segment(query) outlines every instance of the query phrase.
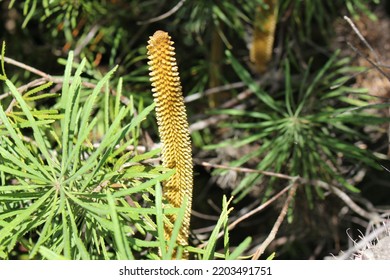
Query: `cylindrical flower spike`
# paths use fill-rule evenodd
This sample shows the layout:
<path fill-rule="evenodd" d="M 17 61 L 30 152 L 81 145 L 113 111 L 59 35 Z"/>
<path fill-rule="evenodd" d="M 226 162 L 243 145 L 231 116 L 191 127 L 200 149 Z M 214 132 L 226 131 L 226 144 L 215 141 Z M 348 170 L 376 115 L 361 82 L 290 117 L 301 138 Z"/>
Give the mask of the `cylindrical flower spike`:
<path fill-rule="evenodd" d="M 163 196 L 169 203 L 175 207 L 181 207 L 185 197 L 187 200 L 186 210 L 182 226 L 177 239 L 177 243 L 184 246 L 188 244 L 189 229 L 191 212 L 193 181 L 193 175 L 192 152 L 186 110 L 177 66 L 173 44 L 169 35 L 163 31 L 157 31 L 151 36 L 147 46 L 150 71 L 154 100 L 156 104 L 156 114 L 159 132 L 162 145 L 162 151 L 161 153 L 163 166 L 176 170 L 175 174 L 163 185 Z M 170 240 L 171 236 L 172 228 L 165 224 L 165 238 Z M 175 215 L 170 217 L 172 224 L 175 220 Z"/>
<path fill-rule="evenodd" d="M 257 72 L 261 73 L 265 72 L 268 64 L 272 57 L 272 50 L 274 41 L 275 31 L 277 20 L 277 12 L 278 0 L 265 0 L 263 3 L 268 5 L 268 9 L 263 9 L 260 5 L 257 9 L 255 18 L 253 38 L 250 49 L 250 59 L 256 68 Z"/>

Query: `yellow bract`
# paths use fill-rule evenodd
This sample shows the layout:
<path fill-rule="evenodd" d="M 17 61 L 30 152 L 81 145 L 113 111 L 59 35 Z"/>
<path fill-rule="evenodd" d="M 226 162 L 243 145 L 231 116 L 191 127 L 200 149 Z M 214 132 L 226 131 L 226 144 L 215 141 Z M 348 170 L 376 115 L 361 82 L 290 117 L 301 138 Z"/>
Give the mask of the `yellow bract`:
<path fill-rule="evenodd" d="M 175 207 L 181 207 L 184 198 L 187 198 L 187 206 L 184 220 L 177 239 L 178 244 L 183 245 L 188 245 L 188 240 L 192 198 L 193 178 L 192 153 L 187 117 L 178 70 L 176 63 L 174 48 L 170 37 L 167 32 L 157 31 L 149 40 L 147 45 L 151 79 L 153 95 L 156 106 L 156 113 L 160 137 L 162 144 L 162 162 L 163 166 L 176 170 L 175 174 L 164 184 L 164 198 Z M 165 229 L 166 238 L 170 239 L 172 228 L 166 224 Z M 176 220 L 173 215 L 171 218 L 172 223 Z"/>

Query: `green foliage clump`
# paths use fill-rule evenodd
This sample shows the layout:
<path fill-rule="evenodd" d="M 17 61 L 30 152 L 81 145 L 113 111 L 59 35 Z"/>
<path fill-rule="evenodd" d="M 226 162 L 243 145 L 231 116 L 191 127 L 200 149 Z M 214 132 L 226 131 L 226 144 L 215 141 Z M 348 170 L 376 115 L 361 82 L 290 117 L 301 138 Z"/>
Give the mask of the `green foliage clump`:
<path fill-rule="evenodd" d="M 245 165 L 248 161 L 260 159 L 254 170 L 266 170 L 303 177 L 312 182 L 308 184 L 307 189 L 309 202 L 313 201 L 311 193 L 314 188 L 319 195 L 323 197 L 322 191 L 316 185 L 316 180 L 321 180 L 331 184 L 342 185 L 351 191 L 359 191 L 341 176 L 342 170 L 338 157 L 343 157 L 343 167 L 360 162 L 373 167 L 379 167 L 371 153 L 355 144 L 360 140 L 368 140 L 361 130 L 367 125 L 376 125 L 387 122 L 388 118 L 370 114 L 356 106 L 364 108 L 370 107 L 369 103 L 370 97 L 365 94 L 367 90 L 348 87 L 344 84 L 348 79 L 346 73 L 359 70 L 348 65 L 348 59 L 338 59 L 337 53 L 317 71 L 312 71 L 310 65 L 302 74 L 303 79 L 298 84 L 294 82 L 293 74 L 289 62 L 285 60 L 285 79 L 283 91 L 273 97 L 259 86 L 245 69 L 229 52 L 228 55 L 233 68 L 239 77 L 254 93 L 260 104 L 250 110 L 232 109 L 219 110 L 215 113 L 231 115 L 233 121 L 223 126 L 241 130 L 240 137 L 206 147 L 210 149 L 225 147 L 239 148 L 245 145 L 256 145 L 258 149 L 232 162 L 231 165 L 237 167 Z M 240 194 L 238 198 L 242 198 L 250 191 L 250 187 L 264 180 L 264 174 L 247 174 L 232 194 Z M 267 185 L 268 191 L 278 184 L 274 177 Z"/>
<path fill-rule="evenodd" d="M 2 126 L 1 141 L 1 170 L 0 205 L 1 212 L 0 247 L 1 257 L 7 257 L 17 243 L 21 242 L 30 252 L 29 257 L 34 258 L 38 253 L 45 257 L 60 256 L 69 259 L 112 258 L 135 258 L 130 246 L 124 246 L 125 232 L 134 232 L 130 225 L 132 220 L 138 220 L 142 214 L 142 207 L 136 202 L 130 215 L 122 212 L 127 204 L 125 197 L 148 190 L 159 180 L 169 175 L 156 168 L 137 165 L 139 159 L 134 151 L 127 151 L 129 146 L 136 145 L 141 121 L 154 107 L 139 108 L 137 116 L 133 115 L 137 112 L 132 102 L 124 107 L 120 107 L 121 86 L 120 83 L 114 99 L 107 85 L 115 69 L 106 74 L 93 90 L 87 89 L 82 85 L 82 73 L 85 63 L 85 59 L 80 64 L 72 76 L 73 61 L 71 53 L 66 67 L 61 94 L 52 109 L 39 110 L 34 105 L 35 100 L 44 98 L 47 100 L 53 97 L 44 93 L 45 87 L 35 88 L 21 95 L 10 80 L 4 79 L 14 100 L 12 110 L 6 113 L 1 105 L 0 113 Z M 143 223 L 144 230 L 154 228 L 150 218 Z M 133 242 L 133 248 L 139 247 L 137 239 L 133 238 L 125 243 Z M 111 194 L 112 187 L 120 187 L 121 191 Z M 124 125 L 129 116 L 132 120 Z M 154 154 L 145 154 L 144 158 Z M 124 221 L 130 223 L 124 226 Z"/>
<path fill-rule="evenodd" d="M 160 184 L 174 173 L 161 167 L 143 164 L 144 160 L 152 159 L 160 150 L 156 149 L 139 154 L 136 150 L 141 124 L 154 108 L 154 103 L 145 108 L 135 108 L 133 101 L 124 106 L 120 102 L 122 91 L 121 78 L 114 92 L 110 84 L 110 80 L 116 69 L 110 70 L 91 90 L 83 84 L 84 59 L 74 70 L 73 55 L 71 51 L 67 62 L 60 94 L 49 94 L 44 91 L 51 86 L 51 82 L 29 90 L 22 95 L 4 73 L 1 78 L 8 88 L 13 99 L 7 111 L 0 105 L 0 178 L 0 258 L 13 258 L 15 246 L 22 245 L 28 252 L 28 258 L 37 259 L 171 259 L 175 246 L 175 234 L 169 245 L 165 244 L 162 224 L 166 214 L 178 213 L 178 221 L 174 228 L 178 231 L 185 207 L 178 209 L 163 209 Z M 225 202 L 225 209 L 209 245 L 203 251 L 192 247 L 191 251 L 206 259 L 213 258 L 216 239 L 223 222 L 227 220 L 228 208 Z M 35 105 L 37 100 L 55 101 L 51 109 L 38 109 Z M 229 257 L 236 257 L 244 250 L 241 248 Z M 157 248 L 166 248 L 159 257 Z M 152 240 L 147 240 L 147 235 L 154 236 Z"/>

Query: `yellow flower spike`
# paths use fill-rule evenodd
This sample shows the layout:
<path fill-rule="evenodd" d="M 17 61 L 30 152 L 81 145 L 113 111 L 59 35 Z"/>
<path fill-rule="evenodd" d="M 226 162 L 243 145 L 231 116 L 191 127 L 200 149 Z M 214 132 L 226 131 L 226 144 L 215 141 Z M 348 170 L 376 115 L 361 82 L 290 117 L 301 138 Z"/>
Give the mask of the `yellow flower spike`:
<path fill-rule="evenodd" d="M 153 95 L 156 106 L 155 108 L 159 132 L 162 145 L 162 163 L 164 167 L 176 169 L 175 174 L 163 185 L 163 196 L 169 203 L 175 207 L 181 207 L 184 199 L 187 198 L 186 210 L 183 223 L 177 239 L 178 244 L 185 246 L 188 242 L 189 229 L 191 212 L 193 181 L 193 175 L 192 154 L 190 136 L 185 105 L 177 66 L 173 44 L 169 35 L 163 31 L 157 31 L 151 36 L 147 46 L 152 88 Z M 167 225 L 164 227 L 165 233 L 165 238 L 169 240 L 171 236 L 172 228 Z M 170 217 L 172 224 L 175 220 L 175 215 Z"/>
<path fill-rule="evenodd" d="M 267 65 L 272 57 L 272 47 L 273 47 L 275 31 L 277 19 L 277 12 L 278 0 L 265 0 L 264 3 L 268 5 L 267 11 L 260 6 L 256 9 L 256 13 L 254 25 L 254 29 L 253 38 L 250 49 L 250 60 L 255 66 L 258 73 L 262 73 L 266 71 Z"/>

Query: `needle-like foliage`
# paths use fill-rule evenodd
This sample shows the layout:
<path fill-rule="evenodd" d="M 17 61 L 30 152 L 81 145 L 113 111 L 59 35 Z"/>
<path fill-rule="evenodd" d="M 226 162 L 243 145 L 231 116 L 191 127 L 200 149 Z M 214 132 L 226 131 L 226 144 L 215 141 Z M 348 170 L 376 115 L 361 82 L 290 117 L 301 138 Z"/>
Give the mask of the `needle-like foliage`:
<path fill-rule="evenodd" d="M 106 74 L 92 90 L 84 88 L 82 78 L 85 61 L 81 62 L 73 73 L 72 52 L 66 65 L 61 95 L 55 110 L 49 111 L 38 110 L 31 106 L 35 97 L 50 99 L 54 96 L 36 95 L 46 87 L 35 88 L 22 95 L 9 79 L 4 80 L 14 100 L 12 110 L 6 113 L 3 103 L 0 107 L 0 172 L 1 176 L 0 197 L 0 258 L 8 258 L 16 245 L 21 244 L 27 249 L 29 258 L 52 258 L 58 256 L 68 259 L 135 259 L 143 247 L 155 247 L 158 243 L 148 242 L 134 236 L 135 232 L 145 233 L 149 231 L 155 231 L 156 226 L 151 215 L 155 214 L 150 201 L 145 197 L 144 208 L 134 196 L 152 193 L 156 183 L 169 177 L 171 173 L 159 167 L 153 167 L 138 164 L 137 153 L 127 149 L 137 144 L 140 124 L 153 109 L 154 105 L 136 110 L 132 102 L 125 106 L 115 108 L 115 99 L 120 97 L 121 93 L 119 86 L 115 98 L 110 94 L 108 85 L 115 69 Z M 156 154 L 158 150 L 144 154 L 142 159 L 147 159 Z M 97 126 L 102 118 L 108 124 L 101 130 Z M 111 116 L 107 113 L 110 109 L 114 112 Z M 131 120 L 127 123 L 123 122 L 127 119 Z"/>
<path fill-rule="evenodd" d="M 217 112 L 230 115 L 236 120 L 223 126 L 236 128 L 242 131 L 238 139 L 224 141 L 216 145 L 208 146 L 208 150 L 226 146 L 237 148 L 247 145 L 258 146 L 256 150 L 232 162 L 231 166 L 242 166 L 255 159 L 260 159 L 254 169 L 285 173 L 310 179 L 312 183 L 307 186 L 306 190 L 309 203 L 311 203 L 313 190 L 322 197 L 322 192 L 316 185 L 316 180 L 339 184 L 353 192 L 358 190 L 341 175 L 342 171 L 338 158 L 342 156 L 345 165 L 361 162 L 374 167 L 379 167 L 372 154 L 360 145 L 354 144 L 360 141 L 367 141 L 366 136 L 358 129 L 368 124 L 375 125 L 387 122 L 387 118 L 372 114 L 355 106 L 370 107 L 364 90 L 347 87 L 343 84 L 348 78 L 343 75 L 354 69 L 348 66 L 348 59 L 337 60 L 337 53 L 318 71 L 311 74 L 311 69 L 307 68 L 303 74 L 304 79 L 298 84 L 294 83 L 289 62 L 285 62 L 284 100 L 270 95 L 259 86 L 229 51 L 228 56 L 236 73 L 248 86 L 255 94 L 259 105 L 251 111 L 236 109 L 225 109 Z M 253 173 L 247 175 L 234 190 L 234 194 L 239 194 L 238 199 L 242 198 L 250 191 L 252 186 L 264 180 L 264 175 L 260 173 Z M 267 185 L 268 189 L 276 185 L 276 181 L 274 177 Z"/>

